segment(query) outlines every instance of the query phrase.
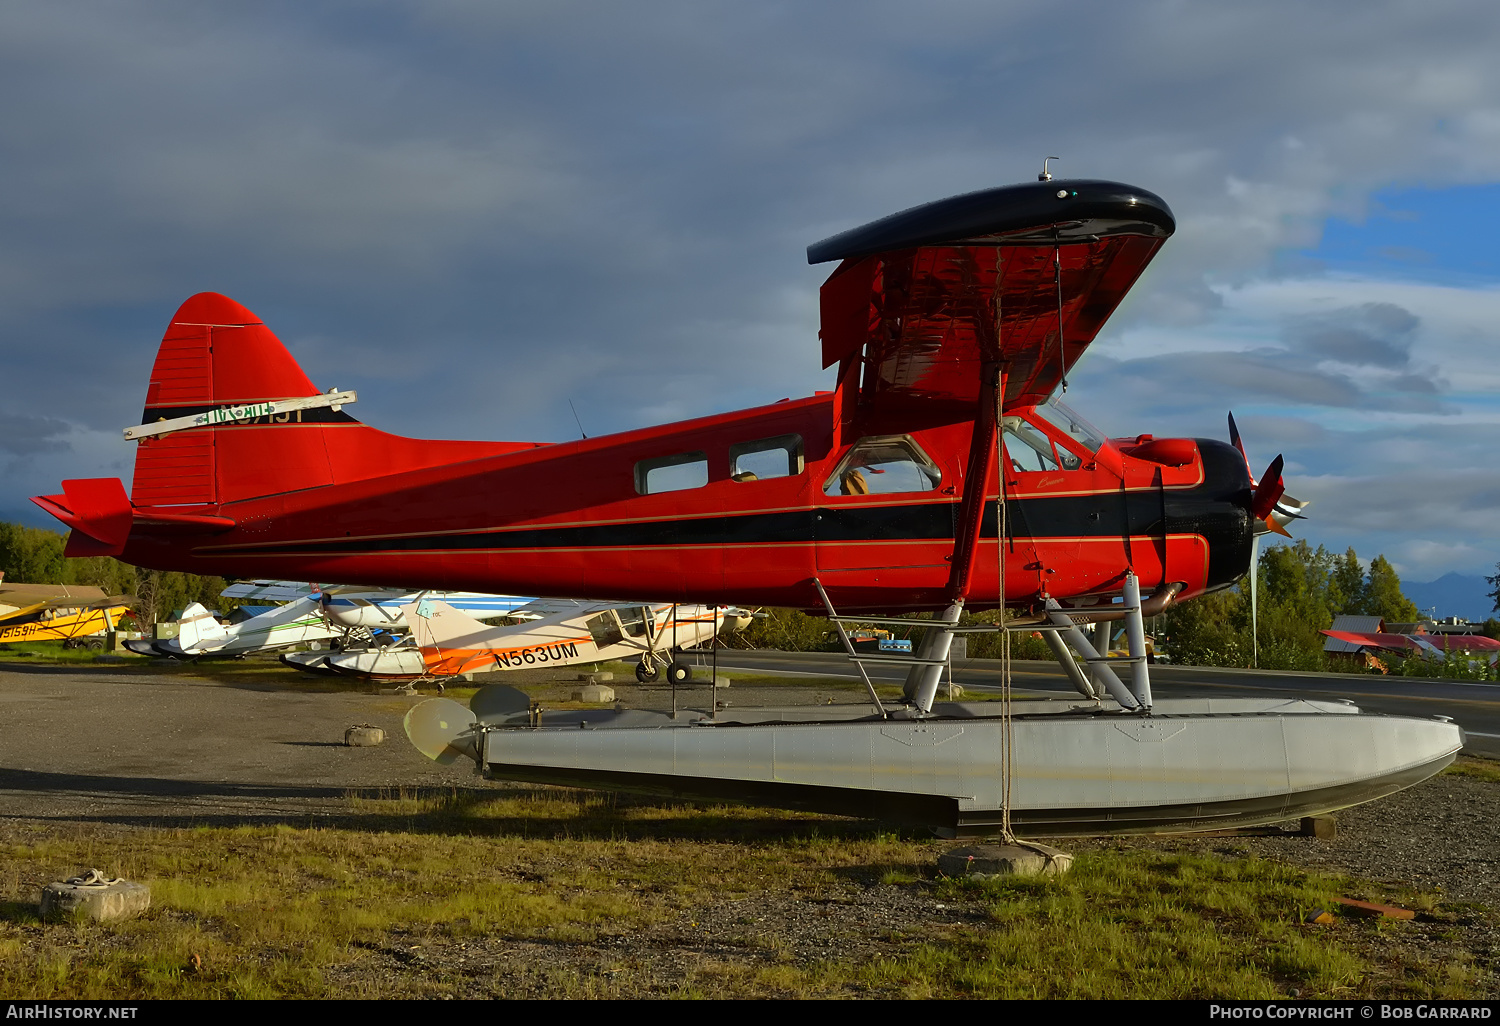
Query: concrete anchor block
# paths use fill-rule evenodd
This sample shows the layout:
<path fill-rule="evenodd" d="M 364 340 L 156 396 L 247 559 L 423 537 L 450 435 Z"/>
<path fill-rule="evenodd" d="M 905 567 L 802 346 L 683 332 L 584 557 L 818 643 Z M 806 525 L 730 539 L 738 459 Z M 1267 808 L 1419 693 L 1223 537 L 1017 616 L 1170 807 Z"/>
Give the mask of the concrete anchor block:
<path fill-rule="evenodd" d="M 710 670 L 694 667 L 691 678 L 691 682 L 711 685 L 721 688 L 727 688 L 731 686 L 731 678 L 723 675 L 715 676 Z"/>
<path fill-rule="evenodd" d="M 1332 840 L 1337 838 L 1337 828 L 1336 819 L 1331 816 L 1319 816 L 1315 817 L 1305 817 L 1300 821 L 1301 833 L 1305 836 L 1311 836 L 1321 840 Z"/>
<path fill-rule="evenodd" d="M 613 689 L 607 686 L 598 684 L 591 684 L 572 692 L 572 700 L 584 703 L 607 703 L 615 701 L 615 693 Z"/>
<path fill-rule="evenodd" d="M 939 856 L 938 863 L 939 870 L 949 877 L 972 877 L 981 879 L 994 876 L 1059 876 L 1067 872 L 1073 860 L 1071 855 L 1049 846 L 1032 842 L 1015 844 L 987 844 L 962 847 Z"/>
<path fill-rule="evenodd" d="M 383 729 L 367 724 L 361 724 L 347 728 L 344 737 L 345 746 L 356 747 L 376 746 L 382 744 L 385 737 Z"/>
<path fill-rule="evenodd" d="M 604 684 L 611 683 L 614 678 L 614 673 L 607 671 L 601 671 L 592 673 L 578 674 L 576 680 L 591 684 Z"/>
<path fill-rule="evenodd" d="M 962 698 L 964 694 L 964 689 L 961 685 L 953 684 L 943 685 L 946 689 L 946 699 L 951 700 Z"/>
<path fill-rule="evenodd" d="M 92 869 L 85 875 L 46 885 L 41 894 L 41 913 L 44 918 L 81 914 L 98 921 L 111 921 L 125 918 L 144 912 L 150 906 L 150 892 L 146 885 L 116 878 L 108 878 L 100 870 Z"/>

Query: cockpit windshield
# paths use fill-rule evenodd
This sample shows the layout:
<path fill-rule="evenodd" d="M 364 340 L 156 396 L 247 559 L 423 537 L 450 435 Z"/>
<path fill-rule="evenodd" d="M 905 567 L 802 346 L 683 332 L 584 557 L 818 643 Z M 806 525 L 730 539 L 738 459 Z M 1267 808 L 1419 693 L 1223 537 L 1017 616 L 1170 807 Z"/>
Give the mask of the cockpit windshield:
<path fill-rule="evenodd" d="M 1045 403 L 1034 407 L 1037 415 L 1083 446 L 1091 453 L 1097 452 L 1105 441 L 1105 436 L 1074 411 L 1054 396 Z"/>

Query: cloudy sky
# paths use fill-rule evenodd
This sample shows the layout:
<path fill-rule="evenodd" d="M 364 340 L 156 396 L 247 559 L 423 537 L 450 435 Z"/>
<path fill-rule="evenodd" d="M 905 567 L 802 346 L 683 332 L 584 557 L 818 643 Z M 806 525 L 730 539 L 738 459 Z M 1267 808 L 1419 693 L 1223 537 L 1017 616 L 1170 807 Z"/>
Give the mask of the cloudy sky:
<path fill-rule="evenodd" d="M 576 436 L 570 398 L 590 435 L 801 395 L 831 384 L 818 365 L 816 288 L 830 268 L 806 266 L 807 243 L 921 201 L 1034 178 L 1044 155 L 1059 154 L 1058 175 L 1120 179 L 1158 192 L 1176 211 L 1180 229 L 1075 373 L 1067 399 L 1108 432 L 1222 436 L 1232 408 L 1257 466 L 1284 452 L 1291 492 L 1315 502 L 1304 534 L 1314 542 L 1388 555 L 1409 580 L 1491 571 L 1500 555 L 1500 254 L 1500 6 L 1476 1 L 1282 3 L 1092 2 L 503 3 L 499 0 L 213 3 L 11 0 L 0 20 L 0 517 L 48 523 L 24 498 L 74 476 L 128 475 L 132 451 L 118 431 L 138 418 L 152 356 L 173 309 L 195 291 L 223 291 L 258 312 L 323 387 L 358 388 L 361 420 L 416 436 L 558 440 Z"/>

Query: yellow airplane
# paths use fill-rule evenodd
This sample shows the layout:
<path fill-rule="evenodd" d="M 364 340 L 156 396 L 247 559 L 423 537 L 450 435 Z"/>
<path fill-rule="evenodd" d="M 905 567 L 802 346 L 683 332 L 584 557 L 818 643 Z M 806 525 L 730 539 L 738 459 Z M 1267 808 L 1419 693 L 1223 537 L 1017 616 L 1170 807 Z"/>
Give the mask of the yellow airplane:
<path fill-rule="evenodd" d="M 100 635 L 117 628 L 119 622 L 130 607 L 124 603 L 90 608 L 0 628 L 0 644 L 27 641 L 46 641 L 61 640 L 68 642 Z M 102 637 L 96 645 L 90 643 L 88 647 L 103 647 Z"/>

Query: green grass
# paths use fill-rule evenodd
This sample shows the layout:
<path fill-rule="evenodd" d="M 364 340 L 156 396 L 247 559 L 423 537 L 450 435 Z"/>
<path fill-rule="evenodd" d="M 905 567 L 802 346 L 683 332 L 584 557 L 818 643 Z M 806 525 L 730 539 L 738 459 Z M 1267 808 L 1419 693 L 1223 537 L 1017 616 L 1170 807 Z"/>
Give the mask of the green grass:
<path fill-rule="evenodd" d="M 1304 996 L 1464 996 L 1476 988 L 1466 970 L 1426 964 L 1418 946 L 1394 944 L 1414 925 L 1342 921 L 1334 927 L 1305 927 L 1306 914 L 1341 894 L 1385 897 L 1369 885 L 1306 873 L 1263 860 L 1114 849 L 1082 851 L 1068 877 L 1048 881 L 943 879 L 933 869 L 943 842 L 825 817 L 740 808 L 660 804 L 577 791 L 533 788 L 504 791 L 394 792 L 383 799 L 353 799 L 335 827 L 257 826 L 118 830 L 31 826 L 0 846 L 0 977 L 14 998 L 112 998 L 542 996 L 1275 997 L 1297 988 Z M 153 908 L 139 919 L 113 924 L 39 921 L 33 901 L 39 884 L 93 866 L 151 885 Z M 798 947 L 789 925 L 859 901 L 871 887 L 890 888 L 907 917 L 891 929 L 851 919 L 859 956 Z M 379 960 L 414 947 L 433 952 L 435 968 L 406 971 Z M 452 969 L 466 953 L 482 951 L 500 966 L 477 975 Z M 736 908 L 778 907 L 780 919 L 749 915 L 723 922 Z M 679 968 L 668 978 L 649 957 L 654 949 Z"/>
<path fill-rule="evenodd" d="M 1500 760 L 1489 759 L 1471 756 L 1460 756 L 1454 763 L 1442 771 L 1442 775 L 1464 776 L 1500 784 Z"/>
<path fill-rule="evenodd" d="M 31 641 L 0 644 L 0 661 L 24 661 L 32 663 L 90 663 L 99 661 L 98 657 L 106 655 L 102 652 L 95 652 L 85 649 L 66 649 L 62 641 Z M 146 657 L 138 656 L 132 653 L 124 652 L 117 654 L 127 659 L 145 661 Z M 111 658 L 103 661 L 113 662 L 118 660 Z"/>

